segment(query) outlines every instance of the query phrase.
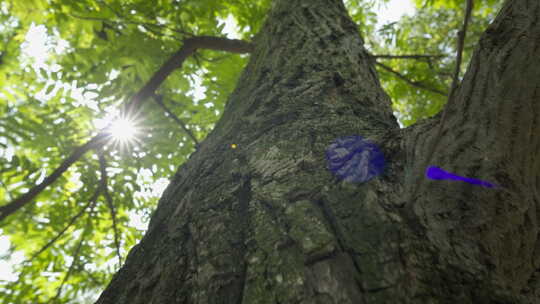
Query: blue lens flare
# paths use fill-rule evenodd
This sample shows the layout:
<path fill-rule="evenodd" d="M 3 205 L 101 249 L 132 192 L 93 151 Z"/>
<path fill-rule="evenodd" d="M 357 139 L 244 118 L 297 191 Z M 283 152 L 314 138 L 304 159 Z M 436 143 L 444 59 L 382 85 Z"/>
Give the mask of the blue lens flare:
<path fill-rule="evenodd" d="M 328 169 L 339 179 L 349 182 L 359 183 L 368 181 L 383 172 L 385 165 L 385 161 L 384 156 L 380 149 L 373 143 L 364 139 L 358 135 L 353 135 L 336 139 L 326 150 L 326 157 L 328 165 Z"/>
<path fill-rule="evenodd" d="M 465 177 L 450 173 L 438 167 L 431 166 L 426 169 L 426 176 L 431 179 L 438 180 L 442 180 L 449 179 L 463 181 L 472 184 L 478 185 L 489 188 L 493 188 L 497 187 L 493 184 L 483 180 Z"/>
<path fill-rule="evenodd" d="M 342 137 L 334 140 L 326 149 L 326 156 L 328 168 L 339 180 L 356 183 L 364 183 L 383 173 L 385 166 L 385 160 L 384 155 L 378 146 L 374 143 L 358 135 L 353 135 Z M 457 180 L 489 188 L 497 188 L 498 186 L 487 181 L 462 176 L 448 172 L 436 166 L 430 166 L 425 170 L 426 177 L 435 180 Z"/>

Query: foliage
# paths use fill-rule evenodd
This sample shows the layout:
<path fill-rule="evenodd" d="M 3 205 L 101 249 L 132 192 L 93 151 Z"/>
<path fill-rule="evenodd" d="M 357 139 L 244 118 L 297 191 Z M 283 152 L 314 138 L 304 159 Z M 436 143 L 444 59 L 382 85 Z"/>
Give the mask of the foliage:
<path fill-rule="evenodd" d="M 456 54 L 457 42 L 457 34 L 463 22 L 464 9 L 466 1 L 457 0 L 453 1 L 416 0 L 418 10 L 414 16 L 405 16 L 398 22 L 386 24 L 379 29 L 378 34 L 372 41 L 371 49 L 374 54 L 391 54 L 395 55 L 416 54 L 440 55 L 440 57 L 426 58 L 419 60 L 405 60 L 401 59 L 379 60 L 384 64 L 421 86 L 427 87 L 445 94 L 441 94 L 412 85 L 398 78 L 387 70 L 378 67 L 379 72 L 383 86 L 393 100 L 393 106 L 401 123 L 406 126 L 410 125 L 419 119 L 430 117 L 438 113 L 447 100 L 447 93 L 451 84 Z M 476 1 L 466 38 L 461 71 L 465 71 L 474 47 L 480 36 L 494 16 L 500 4 L 495 1 Z"/>
<path fill-rule="evenodd" d="M 0 129 L 0 206 L 23 194 L 59 166 L 66 156 L 98 131 L 97 123 L 142 87 L 166 59 L 179 48 L 182 39 L 195 35 L 226 36 L 224 20 L 230 17 L 235 20 L 240 39 L 250 40 L 260 28 L 270 4 L 270 0 L 184 0 L 180 1 L 110 0 L 24 0 L 7 0 L 0 3 Z M 3 303 L 80 303 L 96 295 L 110 279 L 119 264 L 114 230 L 118 236 L 120 256 L 124 259 L 128 251 L 143 235 L 132 219 L 140 215 L 145 223 L 160 194 L 155 183 L 170 177 L 194 150 L 194 143 L 178 124 L 153 102 L 147 101 L 137 121 L 140 132 L 138 140 L 128 146 L 110 145 L 100 152 L 106 162 L 107 182 L 102 188 L 103 174 L 97 150 L 89 152 L 50 187 L 43 191 L 36 200 L 0 223 L 3 235 L 9 238 L 11 246 L 5 258 L 21 252 L 27 261 L 16 266 L 17 280 L 0 282 L 0 297 Z M 454 38 L 462 20 L 462 1 L 416 1 L 419 8 L 417 15 L 405 17 L 397 23 L 385 24 L 377 33 L 375 7 L 387 0 L 351 0 L 346 2 L 352 17 L 359 25 L 371 54 L 440 54 L 444 57 L 427 61 L 404 59 L 376 59 L 395 71 L 428 87 L 446 92 L 454 58 Z M 198 140 L 202 140 L 212 128 L 222 112 L 227 97 L 233 89 L 248 56 L 212 51 L 199 51 L 161 85 L 158 91 L 165 105 L 193 131 Z M 402 123 L 408 125 L 421 118 L 435 114 L 446 100 L 444 96 L 408 84 L 380 68 L 381 81 L 394 102 L 394 106 Z M 472 46 L 495 12 L 491 7 L 494 2 L 486 0 L 477 5 L 466 45 L 465 62 L 469 58 Z M 48 36 L 42 58 L 28 56 L 26 36 L 43 28 Z"/>

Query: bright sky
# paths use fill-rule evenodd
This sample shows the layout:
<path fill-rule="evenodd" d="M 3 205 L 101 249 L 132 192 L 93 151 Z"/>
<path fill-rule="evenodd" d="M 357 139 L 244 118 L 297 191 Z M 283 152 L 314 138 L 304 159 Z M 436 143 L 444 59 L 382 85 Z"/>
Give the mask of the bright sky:
<path fill-rule="evenodd" d="M 377 26 L 379 27 L 387 23 L 397 21 L 405 14 L 409 15 L 413 14 L 415 10 L 414 5 L 411 0 L 390 0 L 389 3 L 380 7 L 377 13 L 378 15 L 378 19 Z"/>
<path fill-rule="evenodd" d="M 26 37 L 26 41 L 22 44 L 23 53 L 29 58 L 34 60 L 34 67 L 47 68 L 45 55 L 48 53 L 50 48 L 53 48 L 56 53 L 61 52 L 67 47 L 66 43 L 61 41 L 59 44 L 52 44 L 48 41 L 45 28 L 38 26 L 33 26 L 28 33 Z M 378 13 L 378 18 L 377 28 L 387 23 L 397 21 L 402 15 L 407 14 L 411 15 L 414 11 L 414 7 L 411 0 L 391 0 L 388 4 L 379 8 Z M 11 259 L 6 261 L 0 260 L 0 280 L 13 280 L 16 278 L 11 271 L 11 265 L 22 262 L 24 258 L 22 254 L 15 252 L 11 257 Z M 225 24 L 224 30 L 229 38 L 238 38 L 236 22 L 230 17 L 225 20 Z M 168 180 L 161 178 L 155 183 L 152 195 L 159 196 L 168 184 Z M 134 214 L 131 219 L 131 225 L 140 229 L 145 229 L 147 224 L 142 222 L 141 216 Z M 10 244 L 8 238 L 4 236 L 0 236 L 0 256 L 6 254 Z M 192 94 L 199 100 L 203 92 L 197 91 Z M 128 132 L 124 129 L 125 123 L 117 127 L 120 128 L 120 132 Z M 52 67 L 53 70 L 59 67 Z M 40 95 L 38 98 L 44 97 Z"/>

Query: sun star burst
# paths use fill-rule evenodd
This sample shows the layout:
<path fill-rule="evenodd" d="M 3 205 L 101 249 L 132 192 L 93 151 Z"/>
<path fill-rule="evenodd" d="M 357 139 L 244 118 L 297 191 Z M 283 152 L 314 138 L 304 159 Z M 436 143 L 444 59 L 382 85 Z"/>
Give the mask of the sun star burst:
<path fill-rule="evenodd" d="M 125 118 L 118 118 L 111 123 L 110 130 L 111 134 L 114 139 L 120 142 L 129 142 L 133 140 L 137 134 L 137 129 L 133 121 Z"/>

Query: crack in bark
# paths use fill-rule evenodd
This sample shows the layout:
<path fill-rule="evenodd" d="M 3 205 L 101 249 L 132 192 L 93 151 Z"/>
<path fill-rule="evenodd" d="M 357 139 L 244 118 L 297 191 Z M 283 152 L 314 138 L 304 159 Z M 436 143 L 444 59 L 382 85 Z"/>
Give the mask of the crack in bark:
<path fill-rule="evenodd" d="M 240 233 L 240 240 L 241 260 L 243 264 L 240 275 L 238 279 L 239 289 L 238 297 L 236 301 L 237 304 L 241 304 L 243 301 L 243 297 L 246 286 L 246 280 L 248 268 L 247 256 L 248 246 L 246 245 L 247 237 L 249 232 L 248 230 L 250 226 L 249 205 L 252 199 L 252 191 L 251 176 L 249 172 L 242 176 L 242 185 L 239 190 L 235 194 L 239 201 L 239 206 L 238 217 L 241 222 Z M 241 165 L 247 165 L 246 163 Z"/>
<path fill-rule="evenodd" d="M 328 206 L 327 206 L 322 198 L 319 198 L 314 201 L 310 201 L 315 205 L 321 210 L 324 217 L 328 225 L 336 239 L 340 251 L 346 253 L 350 258 L 353 264 L 356 271 L 359 275 L 362 275 L 362 271 L 361 268 L 353 254 L 346 244 L 346 242 L 342 232 L 341 231 L 334 215 Z M 362 295 L 365 291 L 360 282 L 356 282 Z"/>

